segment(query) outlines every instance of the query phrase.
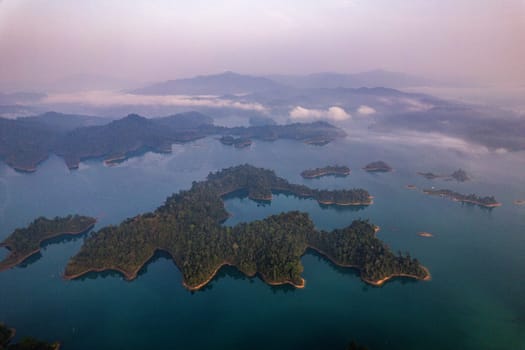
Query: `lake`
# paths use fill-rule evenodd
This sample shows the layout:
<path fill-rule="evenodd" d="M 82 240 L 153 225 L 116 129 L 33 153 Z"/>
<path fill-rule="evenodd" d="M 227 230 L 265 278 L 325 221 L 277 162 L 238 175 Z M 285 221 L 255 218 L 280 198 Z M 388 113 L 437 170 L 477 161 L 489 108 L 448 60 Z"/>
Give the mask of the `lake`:
<path fill-rule="evenodd" d="M 0 320 L 18 329 L 17 336 L 30 335 L 50 341 L 60 340 L 64 349 L 135 349 L 158 348 L 185 349 L 343 349 L 352 339 L 373 349 L 525 349 L 525 206 L 515 206 L 512 201 L 525 198 L 525 155 L 482 152 L 468 153 L 444 147 L 386 141 L 374 144 L 363 141 L 339 140 L 320 148 L 282 139 L 273 143 L 257 141 L 248 149 L 233 149 L 210 137 L 183 145 L 174 145 L 171 155 L 147 153 L 110 168 L 94 160 L 82 163 L 78 171 L 69 171 L 59 157 L 48 158 L 32 175 L 18 173 L 0 163 L 0 240 L 39 216 L 55 217 L 74 213 L 95 216 L 99 219 L 95 229 L 156 208 L 172 193 L 191 186 L 192 181 L 204 180 L 210 171 L 245 163 L 272 169 L 281 177 L 316 188 L 366 188 L 374 197 L 374 204 L 365 208 L 322 208 L 314 201 L 277 194 L 268 206 L 244 198 L 230 198 L 224 203 L 232 216 L 223 224 L 231 225 L 290 210 L 307 211 L 319 229 L 333 229 L 348 225 L 356 218 L 368 218 L 382 229 L 377 235 L 395 251 L 409 252 L 429 268 L 433 279 L 428 282 L 397 278 L 378 288 L 364 284 L 355 270 L 339 268 L 310 251 L 303 257 L 305 289 L 294 289 L 289 286 L 270 287 L 257 278 L 247 278 L 231 267 L 223 268 L 207 287 L 197 292 L 190 292 L 183 288 L 181 274 L 171 260 L 161 254 L 144 269 L 136 280 L 127 283 L 119 273 L 90 274 L 80 280 L 66 281 L 61 276 L 68 260 L 82 245 L 82 237 L 53 243 L 46 246 L 40 255 L 13 269 L 0 273 Z M 459 192 L 493 196 L 504 205 L 492 211 L 405 189 L 407 184 L 423 187 L 449 188 Z M 347 165 L 353 170 L 349 176 L 307 180 L 300 177 L 301 170 L 333 164 Z M 473 181 L 462 183 L 426 179 L 416 174 L 418 170 L 449 173 L 461 167 L 473 176 Z M 367 173 L 360 168 L 374 160 L 384 160 L 396 170 L 390 173 Z M 420 230 L 434 233 L 432 238 L 418 237 Z M 0 258 L 7 256 L 7 250 L 1 249 Z"/>

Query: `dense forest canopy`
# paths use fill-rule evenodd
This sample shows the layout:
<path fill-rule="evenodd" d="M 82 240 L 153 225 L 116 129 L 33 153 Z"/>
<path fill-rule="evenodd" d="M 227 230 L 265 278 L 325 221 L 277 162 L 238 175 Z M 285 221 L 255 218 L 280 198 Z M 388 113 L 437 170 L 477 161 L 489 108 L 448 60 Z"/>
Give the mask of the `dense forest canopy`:
<path fill-rule="evenodd" d="M 337 201 L 355 201 L 371 197 L 365 190 L 320 191 L 300 185 L 291 184 L 270 170 L 241 165 L 210 174 L 206 181 L 194 182 L 190 190 L 182 191 L 169 197 L 162 206 L 153 211 L 126 220 L 118 225 L 105 227 L 88 237 L 78 254 L 71 259 L 66 268 L 65 278 L 75 278 L 91 271 L 116 270 L 122 272 L 127 279 L 133 279 L 148 260 L 159 250 L 168 252 L 182 273 L 185 286 L 190 289 L 197 289 L 208 283 L 222 265 L 232 265 L 248 276 L 258 275 L 270 284 L 288 283 L 298 287 L 303 286 L 301 257 L 309 247 L 317 250 L 337 264 L 353 266 L 360 270 L 365 281 L 373 284 L 395 275 L 402 275 L 423 279 L 429 276 L 428 271 L 415 260 L 407 256 L 394 255 L 375 235 L 375 226 L 365 221 L 357 221 L 347 228 L 330 232 L 318 231 L 307 214 L 294 211 L 271 216 L 263 220 L 226 227 L 221 224 L 228 216 L 222 199 L 224 195 L 246 189 L 252 199 L 270 200 L 272 191 L 281 191 L 304 197 L 319 198 L 324 196 Z"/>
<path fill-rule="evenodd" d="M 38 252 L 42 243 L 46 240 L 59 236 L 66 235 L 72 235 L 82 233 L 90 229 L 95 224 L 96 220 L 90 217 L 75 215 L 70 215 L 65 217 L 56 217 L 52 219 L 41 217 L 34 220 L 28 227 L 17 229 L 4 240 L 0 245 L 8 248 L 11 252 L 4 260 L 0 262 L 0 271 L 13 267 L 22 262 L 30 256 Z"/>

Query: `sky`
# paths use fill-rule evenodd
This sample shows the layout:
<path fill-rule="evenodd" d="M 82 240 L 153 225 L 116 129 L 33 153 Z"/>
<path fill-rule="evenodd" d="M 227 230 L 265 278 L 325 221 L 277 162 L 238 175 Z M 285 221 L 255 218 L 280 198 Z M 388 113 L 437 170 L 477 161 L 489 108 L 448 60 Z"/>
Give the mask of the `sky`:
<path fill-rule="evenodd" d="M 10 85 L 19 87 L 40 86 L 81 76 L 133 83 L 158 81 L 220 72 L 230 70 L 247 74 L 302 74 L 327 71 L 349 73 L 378 69 L 397 71 L 440 79 L 470 80 L 482 83 L 525 85 L 525 0 L 280 0 L 196 0 L 190 1 L 168 0 L 98 0 L 82 1 L 59 0 L 0 0 L 0 80 L 3 86 Z"/>

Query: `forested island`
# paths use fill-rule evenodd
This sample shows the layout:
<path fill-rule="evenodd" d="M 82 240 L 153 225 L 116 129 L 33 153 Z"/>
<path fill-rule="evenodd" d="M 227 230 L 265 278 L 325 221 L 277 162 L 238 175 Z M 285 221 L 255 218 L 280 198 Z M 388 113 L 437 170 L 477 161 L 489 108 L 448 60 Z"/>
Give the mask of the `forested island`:
<path fill-rule="evenodd" d="M 468 181 L 470 180 L 470 176 L 462 169 L 458 169 L 451 174 L 449 175 L 441 175 L 430 172 L 420 172 L 416 173 L 418 174 L 426 178 L 426 179 L 433 180 L 438 178 L 442 178 L 446 180 L 455 180 L 459 182 L 463 182 Z"/>
<path fill-rule="evenodd" d="M 494 196 L 488 196 L 482 197 L 475 194 L 470 194 L 466 195 L 446 189 L 424 189 L 423 193 L 430 195 L 434 195 L 444 197 L 460 202 L 474 204 L 483 207 L 492 208 L 501 206 L 502 204 L 496 200 Z"/>
<path fill-rule="evenodd" d="M 385 162 L 383 161 L 376 161 L 370 163 L 366 165 L 363 169 L 368 172 L 390 172 L 393 170 L 392 167 Z"/>
<path fill-rule="evenodd" d="M 123 161 L 129 157 L 139 155 L 149 151 L 161 153 L 169 153 L 173 144 L 188 142 L 212 135 L 236 137 L 233 144 L 238 148 L 250 146 L 252 139 L 271 141 L 279 139 L 288 139 L 305 142 L 316 140 L 323 140 L 329 142 L 337 138 L 346 136 L 345 131 L 325 122 L 299 123 L 283 125 L 269 125 L 245 127 L 226 127 L 214 125 L 212 118 L 197 112 L 188 112 L 165 117 L 148 119 L 135 114 L 131 114 L 119 120 L 107 120 L 101 118 L 72 115 L 68 116 L 55 113 L 48 113 L 36 117 L 20 118 L 13 120 L 0 118 L 0 158 L 17 171 L 34 172 L 39 164 L 53 154 L 62 157 L 69 169 L 76 169 L 81 161 L 89 159 L 102 159 L 109 165 Z M 94 126 L 93 119 L 97 119 Z"/>
<path fill-rule="evenodd" d="M 230 135 L 226 135 L 228 136 L 223 136 L 219 139 L 222 144 L 231 146 L 232 145 L 236 148 L 245 148 L 251 146 L 252 142 L 249 138 L 239 137 L 240 138 L 235 138 Z"/>
<path fill-rule="evenodd" d="M 325 176 L 331 175 L 340 176 L 345 176 L 349 175 L 351 171 L 349 167 L 345 166 L 334 165 L 332 166 L 327 166 L 322 168 L 308 169 L 301 172 L 301 176 L 308 179 L 319 178 Z"/>
<path fill-rule="evenodd" d="M 96 218 L 76 215 L 68 215 L 70 216 L 59 218 L 49 219 L 42 217 L 35 219 L 28 227 L 21 229 L 17 229 L 6 238 L 0 245 L 0 247 L 5 247 L 11 252 L 0 264 L 0 271 L 11 268 L 21 263 L 31 256 L 38 253 L 42 244 L 47 240 L 66 235 L 75 235 L 83 233 L 92 228 L 96 222 Z"/>
<path fill-rule="evenodd" d="M 15 335 L 16 331 L 15 329 L 9 327 L 2 323 L 0 323 L 0 350 L 60 350 L 60 343 L 56 342 L 52 343 L 43 342 L 31 337 L 24 337 L 20 342 L 16 343 L 11 342 Z"/>
<path fill-rule="evenodd" d="M 206 285 L 223 265 L 232 265 L 247 276 L 257 275 L 269 284 L 290 284 L 301 289 L 305 283 L 301 275 L 303 268 L 300 259 L 307 249 L 314 249 L 337 265 L 358 268 L 363 280 L 374 285 L 380 285 L 390 278 L 397 276 L 405 276 L 420 279 L 430 279 L 430 274 L 418 261 L 407 255 L 396 255 L 375 236 L 376 226 L 366 221 L 356 220 L 348 227 L 330 232 L 316 230 L 308 214 L 294 211 L 271 216 L 265 219 L 228 227 L 220 225 L 229 215 L 225 209 L 222 196 L 244 192 L 256 200 L 271 200 L 273 192 L 287 193 L 306 198 L 341 200 L 346 203 L 369 201 L 369 194 L 364 190 L 320 191 L 301 185 L 290 184 L 287 180 L 276 176 L 273 171 L 246 165 L 240 165 L 209 174 L 205 181 L 193 183 L 191 189 L 169 196 L 164 204 L 155 210 L 126 220 L 119 225 L 105 227 L 89 236 L 79 252 L 68 263 L 64 275 L 66 279 L 74 279 L 91 272 L 114 270 L 121 272 L 128 280 L 134 279 L 143 266 L 159 251 L 168 253 L 182 272 L 184 287 L 194 291 Z"/>

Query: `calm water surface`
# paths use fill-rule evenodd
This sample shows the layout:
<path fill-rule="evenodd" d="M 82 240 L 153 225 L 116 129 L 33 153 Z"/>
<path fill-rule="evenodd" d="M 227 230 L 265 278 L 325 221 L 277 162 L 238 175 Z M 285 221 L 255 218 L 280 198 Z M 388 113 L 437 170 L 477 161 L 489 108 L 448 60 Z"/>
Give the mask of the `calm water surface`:
<path fill-rule="evenodd" d="M 319 229 L 343 228 L 357 218 L 369 218 L 381 227 L 378 236 L 395 250 L 408 251 L 430 268 L 433 278 L 429 283 L 397 279 L 378 289 L 364 284 L 355 271 L 338 268 L 311 252 L 302 257 L 306 289 L 295 290 L 290 287 L 269 287 L 257 278 L 246 278 L 233 268 L 226 268 L 202 291 L 191 293 L 182 287 L 180 273 L 171 261 L 162 255 L 146 267 L 135 281 L 127 282 L 117 273 L 92 274 L 81 280 L 65 281 L 61 276 L 68 259 L 80 249 L 82 238 L 50 244 L 24 265 L 0 274 L 0 319 L 17 328 L 19 333 L 62 342 L 65 349 L 124 349 L 167 348 L 180 349 L 239 348 L 262 349 L 344 349 L 346 343 L 354 339 L 372 349 L 525 349 L 525 207 L 513 206 L 513 200 L 525 197 L 525 155 L 464 154 L 444 149 L 387 144 L 377 145 L 339 141 L 323 147 L 314 147 L 286 141 L 272 143 L 256 142 L 251 149 L 237 150 L 209 138 L 189 144 L 174 146 L 172 155 L 147 154 L 110 168 L 96 162 L 83 163 L 78 171 L 69 172 L 59 157 L 48 159 L 35 174 L 19 174 L 0 164 L 0 240 L 16 228 L 25 226 L 38 216 L 51 216 L 79 213 L 99 217 L 98 228 L 156 208 L 171 193 L 191 187 L 191 181 L 204 179 L 208 172 L 236 164 L 248 163 L 273 169 L 288 180 L 319 188 L 363 187 L 375 196 L 375 204 L 367 208 L 325 209 L 314 201 L 276 195 L 271 205 L 262 206 L 246 198 L 227 199 L 226 206 L 232 216 L 224 225 L 259 219 L 282 211 L 299 210 L 308 212 Z M 404 188 L 409 182 L 423 188 L 433 186 L 494 196 L 505 205 L 491 211 L 421 194 Z M 299 174 L 303 169 L 336 163 L 351 166 L 352 174 L 344 178 L 328 177 L 316 180 L 303 180 Z M 465 168 L 475 179 L 463 184 L 438 180 L 430 181 L 416 175 L 416 171 L 451 172 L 459 167 Z M 370 174 L 360 170 L 368 161 L 383 159 L 396 168 L 392 174 Z M 435 233 L 433 239 L 416 236 L 419 230 Z M 0 250 L 0 258 L 7 256 L 7 250 Z"/>

